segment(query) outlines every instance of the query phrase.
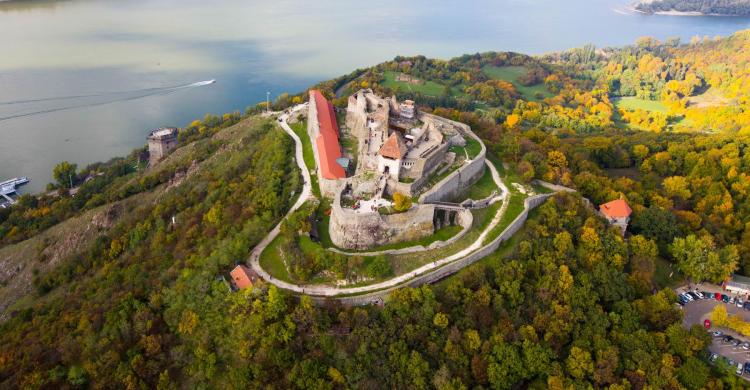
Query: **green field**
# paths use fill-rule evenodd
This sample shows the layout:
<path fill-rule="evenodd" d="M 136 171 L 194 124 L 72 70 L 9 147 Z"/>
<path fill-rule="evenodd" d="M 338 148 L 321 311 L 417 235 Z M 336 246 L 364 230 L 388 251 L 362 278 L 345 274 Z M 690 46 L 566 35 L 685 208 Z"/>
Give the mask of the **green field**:
<path fill-rule="evenodd" d="M 541 100 L 536 97 L 537 94 L 541 94 L 543 98 L 551 97 L 554 95 L 546 90 L 542 83 L 531 86 L 524 86 L 518 81 L 519 77 L 525 74 L 529 70 L 523 66 L 507 66 L 499 67 L 487 65 L 482 68 L 482 71 L 489 77 L 493 79 L 505 80 L 513 84 L 515 88 L 522 96 L 525 100 L 536 101 Z"/>
<path fill-rule="evenodd" d="M 445 92 L 446 88 L 445 86 L 431 81 L 426 81 L 421 84 L 415 84 L 399 81 L 396 80 L 396 73 L 391 71 L 386 71 L 384 74 L 384 81 L 382 82 L 382 86 L 397 90 L 415 92 L 430 96 L 440 96 Z"/>
<path fill-rule="evenodd" d="M 647 100 L 634 97 L 623 97 L 621 98 L 613 99 L 613 103 L 617 109 L 634 110 L 639 109 L 647 111 L 666 113 L 668 109 L 664 104 L 658 101 Z"/>
<path fill-rule="evenodd" d="M 479 180 L 467 189 L 462 192 L 456 199 L 460 201 L 467 199 L 479 200 L 486 198 L 494 192 L 499 193 L 500 191 L 497 185 L 492 178 L 491 173 L 489 169 L 485 169 L 485 172 Z"/>
<path fill-rule="evenodd" d="M 456 153 L 457 157 L 466 157 L 469 159 L 473 159 L 482 151 L 482 146 L 480 142 L 471 137 L 467 136 L 463 138 L 466 140 L 466 146 L 462 147 L 463 146 L 453 145 L 450 149 L 450 151 Z"/>

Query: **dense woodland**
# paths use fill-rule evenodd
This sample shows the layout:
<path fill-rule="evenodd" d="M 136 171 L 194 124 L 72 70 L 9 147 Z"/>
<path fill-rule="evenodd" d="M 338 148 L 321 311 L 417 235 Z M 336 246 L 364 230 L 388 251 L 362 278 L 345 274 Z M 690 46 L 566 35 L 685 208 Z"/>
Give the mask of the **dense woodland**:
<path fill-rule="evenodd" d="M 318 85 L 339 107 L 346 104 L 346 92 L 363 87 L 416 99 L 421 108 L 469 124 L 486 143 L 490 157 L 507 163 L 523 180 L 542 179 L 576 188 L 579 193 L 556 195 L 533 212 L 524 229 L 501 251 L 436 285 L 395 291 L 383 307 L 340 307 L 334 301 L 320 307 L 270 286 L 234 293 L 223 278 L 278 221 L 294 200 L 302 182 L 293 162 L 292 141 L 270 121 L 251 116 L 208 117 L 186 127 L 180 148 L 156 169 L 139 169 L 140 151 L 126 158 L 76 171 L 77 196 L 70 196 L 63 179 L 56 187 L 57 195 L 23 198 L 19 205 L 0 213 L 0 246 L 15 245 L 78 214 L 123 199 L 153 193 L 156 200 L 140 204 L 54 270 L 34 277 L 35 291 L 13 307 L 0 329 L 0 388 L 55 388 L 405 388 L 612 388 L 737 388 L 742 380 L 706 362 L 707 334 L 700 327 L 684 330 L 670 281 L 657 276 L 672 269 L 693 281 L 720 281 L 732 272 L 750 274 L 750 116 L 746 113 L 749 75 L 746 68 L 749 31 L 724 39 L 697 39 L 689 44 L 645 38 L 626 48 L 598 49 L 590 46 L 536 58 L 508 52 L 467 55 L 447 61 L 405 56 Z M 589 207 L 583 197 L 596 204 L 623 197 L 635 210 L 629 233 L 624 239 Z M 385 72 L 402 72 L 446 87 L 440 96 L 384 86 Z M 295 272 L 313 272 L 321 261 L 336 262 L 337 258 L 301 251 L 295 258 Z M 625 96 L 664 104 L 664 112 L 617 107 L 616 101 Z M 527 69 L 516 81 L 493 78 L 490 70 L 512 66 Z M 283 95 L 273 104 L 277 110 L 305 100 L 307 95 Z M 305 218 L 301 213 L 283 226 L 287 233 L 300 230 Z"/>
<path fill-rule="evenodd" d="M 698 12 L 708 15 L 750 15 L 750 1 L 746 0 L 655 0 L 653 1 L 644 1 L 637 4 L 634 8 L 640 11 L 649 13 L 669 11 L 690 12 Z"/>

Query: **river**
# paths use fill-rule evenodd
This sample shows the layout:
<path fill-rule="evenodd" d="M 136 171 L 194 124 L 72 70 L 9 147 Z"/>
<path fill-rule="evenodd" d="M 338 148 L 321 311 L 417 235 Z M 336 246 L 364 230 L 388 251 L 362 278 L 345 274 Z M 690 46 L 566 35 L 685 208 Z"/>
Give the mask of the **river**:
<path fill-rule="evenodd" d="M 647 16 L 627 12 L 624 0 L 480 0 L 465 2 L 436 0 L 386 1 L 224 0 L 47 0 L 0 1 L 0 180 L 25 175 L 33 180 L 23 191 L 41 191 L 50 180 L 52 167 L 63 159 L 83 165 L 124 154 L 144 144 L 148 131 L 161 126 L 182 126 L 206 114 L 239 110 L 282 92 L 298 92 L 310 84 L 403 55 L 423 54 L 430 57 L 448 58 L 466 53 L 495 50 L 537 54 L 593 43 L 599 46 L 625 45 L 646 34 L 658 38 L 726 35 L 750 25 L 748 18 Z M 216 78 L 216 84 L 195 87 L 189 84 Z"/>

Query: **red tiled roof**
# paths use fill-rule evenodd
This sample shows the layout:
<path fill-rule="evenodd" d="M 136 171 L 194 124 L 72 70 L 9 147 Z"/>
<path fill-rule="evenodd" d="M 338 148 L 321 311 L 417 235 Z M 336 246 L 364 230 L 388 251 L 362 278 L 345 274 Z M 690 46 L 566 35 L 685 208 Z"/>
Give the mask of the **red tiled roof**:
<path fill-rule="evenodd" d="M 237 287 L 237 288 L 242 289 L 248 288 L 253 286 L 254 282 L 258 279 L 258 275 L 254 271 L 243 265 L 237 265 L 230 273 L 232 279 Z"/>
<path fill-rule="evenodd" d="M 314 103 L 316 107 L 320 134 L 316 140 L 321 174 L 323 178 L 330 179 L 346 178 L 346 174 L 343 168 L 335 160 L 341 157 L 341 149 L 339 143 L 339 131 L 333 106 L 318 90 L 310 90 L 310 96 L 311 104 Z"/>
<path fill-rule="evenodd" d="M 380 149 L 379 152 L 382 156 L 398 160 L 402 158 L 406 153 L 407 149 L 398 133 L 394 131 L 389 137 L 383 144 Z"/>
<path fill-rule="evenodd" d="M 619 218 L 628 217 L 632 214 L 632 210 L 629 206 L 626 201 L 622 199 L 618 199 L 601 205 L 599 207 L 600 212 L 606 216 L 612 218 Z"/>

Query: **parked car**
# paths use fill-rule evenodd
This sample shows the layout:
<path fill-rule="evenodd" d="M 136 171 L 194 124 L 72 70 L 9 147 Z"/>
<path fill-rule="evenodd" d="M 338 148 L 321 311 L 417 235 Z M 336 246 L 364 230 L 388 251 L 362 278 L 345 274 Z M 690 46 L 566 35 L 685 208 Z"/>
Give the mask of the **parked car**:
<path fill-rule="evenodd" d="M 746 342 L 742 343 L 741 347 L 746 350 L 750 350 L 750 342 Z"/>
<path fill-rule="evenodd" d="M 698 300 L 702 298 L 696 293 L 691 291 L 688 291 L 687 294 L 695 300 Z"/>
<path fill-rule="evenodd" d="M 712 364 L 713 363 L 717 360 L 718 356 L 716 353 L 712 353 L 709 358 L 709 360 Z M 750 364 L 750 362 L 747 363 Z"/>
<path fill-rule="evenodd" d="M 735 302 L 736 306 L 742 308 L 744 304 L 744 303 L 741 299 L 737 298 Z"/>
<path fill-rule="evenodd" d="M 731 306 L 732 305 L 735 303 L 735 297 L 730 297 L 728 302 Z"/>
<path fill-rule="evenodd" d="M 724 335 L 722 331 L 717 331 L 719 330 L 711 332 L 711 335 L 714 337 L 720 337 Z"/>
<path fill-rule="evenodd" d="M 743 308 L 746 310 L 750 310 L 750 301 L 745 301 L 743 305 Z"/>
<path fill-rule="evenodd" d="M 724 303 L 728 303 L 730 299 L 730 297 L 725 294 L 722 294 L 722 300 Z"/>
<path fill-rule="evenodd" d="M 734 347 L 738 347 L 742 342 L 740 340 L 736 339 L 733 340 L 729 343 Z"/>
<path fill-rule="evenodd" d="M 721 293 L 716 293 L 715 292 L 714 297 L 717 301 L 721 301 L 723 297 Z"/>
<path fill-rule="evenodd" d="M 714 295 L 715 294 L 705 291 L 703 291 L 702 294 L 704 299 L 713 299 Z"/>
<path fill-rule="evenodd" d="M 745 361 L 744 368 L 745 373 L 746 373 L 750 374 L 750 361 L 746 362 Z"/>
<path fill-rule="evenodd" d="M 743 372 L 743 364 L 738 362 L 736 365 L 736 372 L 735 370 L 736 375 L 740 375 L 741 376 Z"/>
<path fill-rule="evenodd" d="M 710 329 L 711 327 L 711 323 L 710 319 L 705 319 L 704 322 L 704 328 L 706 329 Z"/>
<path fill-rule="evenodd" d="M 733 342 L 731 341 L 735 339 L 731 336 L 727 335 L 723 337 L 722 340 L 724 343 L 728 343 Z"/>

